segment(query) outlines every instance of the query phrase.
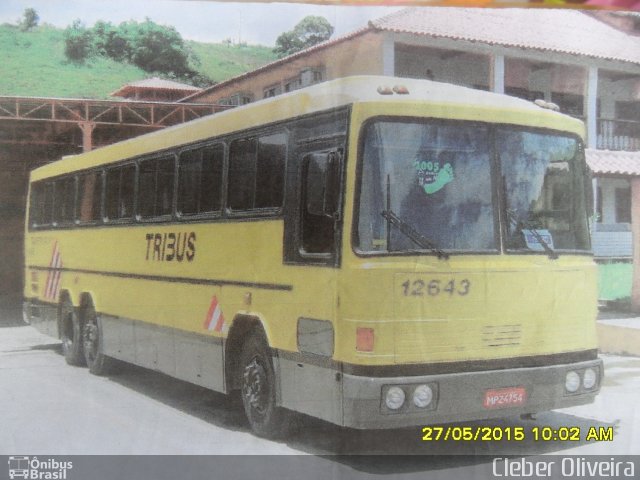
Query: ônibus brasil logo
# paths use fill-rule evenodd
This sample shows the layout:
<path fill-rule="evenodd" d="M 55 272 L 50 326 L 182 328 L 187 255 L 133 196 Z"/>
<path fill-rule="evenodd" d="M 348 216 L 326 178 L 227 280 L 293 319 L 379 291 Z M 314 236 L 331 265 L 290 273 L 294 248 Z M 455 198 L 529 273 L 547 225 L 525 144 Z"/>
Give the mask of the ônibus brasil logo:
<path fill-rule="evenodd" d="M 8 462 L 9 476 L 11 480 L 18 478 L 36 480 L 67 480 L 67 471 L 73 468 L 72 461 L 58 461 L 54 459 L 48 458 L 44 460 L 39 460 L 38 457 L 20 456 L 10 456 Z"/>

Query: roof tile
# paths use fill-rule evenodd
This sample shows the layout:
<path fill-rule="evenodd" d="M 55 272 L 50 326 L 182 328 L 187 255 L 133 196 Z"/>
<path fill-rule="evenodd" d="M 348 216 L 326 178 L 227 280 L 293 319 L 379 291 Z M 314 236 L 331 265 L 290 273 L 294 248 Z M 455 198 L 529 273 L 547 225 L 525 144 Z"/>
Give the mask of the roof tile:
<path fill-rule="evenodd" d="M 590 149 L 586 149 L 586 161 L 593 173 L 607 175 L 640 175 L 640 152 L 614 151 Z"/>
<path fill-rule="evenodd" d="M 512 8 L 497 9 L 485 8 L 415 7 L 401 10 L 371 22 L 371 26 L 380 30 L 486 43 L 486 44 L 525 48 L 580 55 L 640 64 L 640 40 L 600 21 L 585 12 L 570 9 Z"/>

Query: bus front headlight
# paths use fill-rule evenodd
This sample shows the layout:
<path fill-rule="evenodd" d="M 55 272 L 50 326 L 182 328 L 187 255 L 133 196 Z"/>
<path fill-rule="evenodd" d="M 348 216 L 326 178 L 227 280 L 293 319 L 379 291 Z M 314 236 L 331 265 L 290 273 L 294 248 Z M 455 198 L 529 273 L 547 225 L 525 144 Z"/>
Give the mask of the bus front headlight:
<path fill-rule="evenodd" d="M 585 389 L 593 389 L 597 382 L 597 374 L 595 370 L 591 368 L 587 368 L 584 373 L 583 378 L 583 385 Z"/>
<path fill-rule="evenodd" d="M 567 392 L 571 393 L 575 393 L 579 388 L 581 383 L 579 374 L 574 371 L 571 371 L 566 374 L 565 381 L 565 388 Z"/>
<path fill-rule="evenodd" d="M 425 408 L 431 404 L 433 397 L 433 393 L 432 388 L 428 385 L 420 385 L 414 390 L 413 397 L 413 402 L 416 407 L 421 408 Z"/>
<path fill-rule="evenodd" d="M 396 386 L 392 386 L 387 390 L 385 398 L 385 403 L 387 407 L 391 410 L 397 410 L 403 406 L 405 399 L 405 393 L 401 388 Z"/>

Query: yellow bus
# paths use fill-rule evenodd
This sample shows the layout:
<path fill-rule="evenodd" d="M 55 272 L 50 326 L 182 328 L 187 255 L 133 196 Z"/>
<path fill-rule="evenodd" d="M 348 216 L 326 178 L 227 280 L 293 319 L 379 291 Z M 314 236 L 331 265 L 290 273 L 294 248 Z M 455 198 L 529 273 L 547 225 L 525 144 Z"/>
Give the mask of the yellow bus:
<path fill-rule="evenodd" d="M 363 76 L 330 81 L 51 163 L 31 172 L 25 250 L 25 319 L 62 341 L 65 358 L 72 365 L 87 364 L 92 373 L 105 374 L 114 359 L 143 366 L 223 393 L 240 394 L 251 427 L 258 435 L 278 435 L 286 425 L 285 411 L 300 412 L 339 425 L 363 429 L 435 424 L 527 414 L 591 402 L 599 390 L 604 369 L 595 344 L 596 272 L 590 251 L 587 199 L 589 184 L 584 159 L 582 122 L 553 111 L 548 105 L 431 81 Z"/>

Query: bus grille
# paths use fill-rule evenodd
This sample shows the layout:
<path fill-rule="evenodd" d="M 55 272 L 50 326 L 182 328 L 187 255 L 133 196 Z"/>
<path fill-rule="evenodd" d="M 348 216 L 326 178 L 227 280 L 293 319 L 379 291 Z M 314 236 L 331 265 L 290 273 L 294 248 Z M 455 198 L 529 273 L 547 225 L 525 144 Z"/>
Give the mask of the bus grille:
<path fill-rule="evenodd" d="M 486 325 L 482 327 L 481 336 L 483 347 L 503 347 L 520 345 L 522 334 L 522 326 L 518 324 L 516 325 Z"/>

